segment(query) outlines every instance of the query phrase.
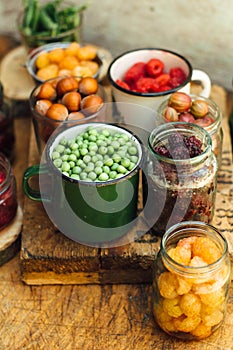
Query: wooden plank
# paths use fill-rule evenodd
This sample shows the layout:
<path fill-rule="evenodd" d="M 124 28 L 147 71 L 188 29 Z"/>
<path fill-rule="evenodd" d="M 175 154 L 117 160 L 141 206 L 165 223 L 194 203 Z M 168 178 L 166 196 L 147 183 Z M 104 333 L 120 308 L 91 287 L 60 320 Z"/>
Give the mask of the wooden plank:
<path fill-rule="evenodd" d="M 25 198 L 24 209 L 24 219 L 22 236 L 21 259 L 22 280 L 26 283 L 31 284 L 52 284 L 57 283 L 90 284 L 95 283 L 99 284 L 112 283 L 144 283 L 151 282 L 151 268 L 160 246 L 160 239 L 148 233 L 132 243 L 115 248 L 101 249 L 85 246 L 71 240 L 59 232 L 51 223 L 44 210 L 43 205 Z M 232 234 L 233 226 L 231 204 L 233 192 L 232 169 L 232 157 L 228 121 L 226 115 L 226 94 L 224 90 L 217 86 L 213 86 L 212 92 L 212 96 L 222 109 L 224 117 L 223 120 L 224 138 L 222 167 L 219 173 L 215 216 L 213 222 L 228 239 L 231 256 L 233 259 L 233 247 Z M 33 131 L 32 132 L 29 156 L 29 165 L 38 163 L 38 156 Z M 143 227 L 143 223 L 141 221 L 132 231 L 130 234 L 137 235 Z"/>
<path fill-rule="evenodd" d="M 152 310 L 152 290 L 150 284 L 85 285 L 66 285 L 28 286 L 21 282 L 21 275 L 19 263 L 19 255 L 0 268 L 0 294 L 1 298 L 0 311 L 0 349 L 21 350 L 125 350 L 141 350 L 145 349 L 168 350 L 182 350 L 187 348 L 191 350 L 231 350 L 233 342 L 233 297 L 229 299 L 226 318 L 222 327 L 215 333 L 208 338 L 197 342 L 191 341 L 187 342 L 176 339 L 167 335 L 161 331 L 154 321 Z M 233 296 L 233 285 L 230 292 Z"/>

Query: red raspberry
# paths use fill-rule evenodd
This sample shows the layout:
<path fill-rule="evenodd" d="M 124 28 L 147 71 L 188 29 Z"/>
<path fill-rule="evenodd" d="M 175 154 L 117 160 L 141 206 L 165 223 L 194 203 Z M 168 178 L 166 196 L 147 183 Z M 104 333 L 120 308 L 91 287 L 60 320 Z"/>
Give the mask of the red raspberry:
<path fill-rule="evenodd" d="M 147 74 L 151 77 L 157 77 L 163 73 L 164 68 L 164 64 L 161 60 L 154 58 L 155 59 L 150 59 L 147 64 L 146 67 Z"/>
<path fill-rule="evenodd" d="M 130 90 L 130 89 L 129 85 L 125 82 L 119 79 L 117 81 L 116 79 L 116 84 L 120 86 L 125 89 Z"/>
<path fill-rule="evenodd" d="M 137 62 L 130 68 L 129 68 L 125 74 L 123 81 L 125 81 L 129 86 L 134 85 L 139 78 L 143 76 L 145 76 L 146 70 L 146 63 L 142 62 Z"/>

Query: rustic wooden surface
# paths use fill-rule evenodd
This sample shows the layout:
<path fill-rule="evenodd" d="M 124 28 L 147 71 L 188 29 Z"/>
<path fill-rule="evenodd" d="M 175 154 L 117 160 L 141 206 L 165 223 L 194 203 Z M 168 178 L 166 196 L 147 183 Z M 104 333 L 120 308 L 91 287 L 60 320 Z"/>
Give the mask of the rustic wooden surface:
<path fill-rule="evenodd" d="M 20 258 L 18 253 L 11 261 L 0 267 L 0 350 L 7 350 L 112 350 L 182 350 L 187 348 L 191 350 L 233 350 L 233 286 L 232 284 L 228 308 L 228 312 L 224 324 L 215 334 L 204 340 L 197 342 L 184 342 L 168 336 L 158 328 L 153 319 L 151 303 L 151 284 L 83 285 L 62 285 L 28 286 L 21 281 Z M 21 190 L 22 172 L 28 164 L 28 142 L 30 121 L 28 117 L 15 120 L 17 132 L 17 160 L 15 164 L 15 169 L 17 176 L 19 201 L 23 203 L 24 197 Z M 226 211 L 229 222 L 232 209 L 232 204 Z M 232 98 L 228 106 L 232 107 Z M 227 184 L 226 191 L 230 190 Z"/>
<path fill-rule="evenodd" d="M 24 210 L 24 218 L 22 235 L 21 258 L 21 268 L 23 281 L 30 285 L 43 284 L 86 284 L 98 283 L 102 284 L 109 283 L 134 283 L 151 282 L 151 275 L 152 265 L 160 246 L 160 239 L 148 233 L 132 243 L 114 248 L 106 249 L 101 249 L 84 246 L 67 238 L 56 229 L 51 223 L 45 212 L 42 203 L 34 202 L 25 197 Z M 218 103 L 223 113 L 223 129 L 224 133 L 222 166 L 219 173 L 215 215 L 213 222 L 226 237 L 229 243 L 230 254 L 233 262 L 233 238 L 232 240 L 233 229 L 232 212 L 233 184 L 232 152 L 228 121 L 226 114 L 227 94 L 221 87 L 215 85 L 212 89 L 212 98 Z M 37 149 L 34 138 L 34 134 L 32 129 L 32 136 L 30 140 L 29 155 L 29 164 L 37 164 L 39 160 Z M 129 233 L 136 236 L 144 227 L 142 222 Z"/>

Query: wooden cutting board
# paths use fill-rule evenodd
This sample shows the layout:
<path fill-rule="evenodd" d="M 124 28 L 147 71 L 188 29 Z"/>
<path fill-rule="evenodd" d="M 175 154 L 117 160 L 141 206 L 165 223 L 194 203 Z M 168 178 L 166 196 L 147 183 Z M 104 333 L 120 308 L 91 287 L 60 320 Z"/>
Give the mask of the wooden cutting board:
<path fill-rule="evenodd" d="M 41 203 L 34 202 L 25 197 L 24 208 L 24 214 L 20 260 L 21 268 L 22 280 L 29 285 L 52 284 L 95 284 L 118 283 L 144 283 L 151 282 L 151 273 L 152 265 L 160 246 L 160 239 L 148 233 L 132 243 L 115 248 L 103 249 L 85 246 L 71 240 L 58 231 L 51 223 Z M 222 167 L 219 173 L 215 215 L 213 223 L 227 238 L 232 261 L 233 261 L 233 216 L 233 187 L 232 174 L 233 172 L 231 142 L 228 121 L 226 114 L 226 95 L 224 90 L 217 86 L 213 86 L 211 96 L 218 104 L 223 112 L 223 130 L 224 134 Z M 39 162 L 34 136 L 33 130 L 31 130 L 31 139 L 29 153 L 29 165 L 36 164 Z M 133 228 L 132 234 L 138 235 L 143 227 L 139 225 Z"/>

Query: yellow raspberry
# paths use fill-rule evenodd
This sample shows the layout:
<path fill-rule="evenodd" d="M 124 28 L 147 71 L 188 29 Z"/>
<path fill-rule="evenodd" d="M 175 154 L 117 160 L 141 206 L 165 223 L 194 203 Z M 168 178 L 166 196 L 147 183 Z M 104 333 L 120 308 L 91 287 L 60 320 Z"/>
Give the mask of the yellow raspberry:
<path fill-rule="evenodd" d="M 199 339 L 199 340 L 202 339 L 206 338 L 211 335 L 212 331 L 211 333 L 211 327 L 206 325 L 201 322 L 191 333 L 191 334 Z"/>
<path fill-rule="evenodd" d="M 207 326 L 212 327 L 218 324 L 223 320 L 224 314 L 219 309 L 215 309 L 212 313 L 206 315 L 202 315 L 202 322 Z"/>
<path fill-rule="evenodd" d="M 187 293 L 182 296 L 180 300 L 180 308 L 185 315 L 191 317 L 195 317 L 200 315 L 201 309 L 201 303 L 200 298 L 196 295 L 192 293 Z"/>
<path fill-rule="evenodd" d="M 199 294 L 200 299 L 203 304 L 208 305 L 212 307 L 219 307 L 224 303 L 225 299 L 224 291 L 221 287 L 221 289 L 215 291 L 211 293 L 201 294 Z"/>
<path fill-rule="evenodd" d="M 199 325 L 201 321 L 201 317 L 199 316 L 191 317 L 187 317 L 183 315 L 178 318 L 174 318 L 173 322 L 176 329 L 179 331 L 188 333 L 192 331 Z"/>
<path fill-rule="evenodd" d="M 221 253 L 219 249 L 216 245 L 210 238 L 206 237 L 198 237 L 196 241 L 193 243 L 192 250 L 192 256 L 198 256 L 201 258 L 208 264 L 214 263 L 216 261 L 221 257 Z"/>
<path fill-rule="evenodd" d="M 158 279 L 158 286 L 160 294 L 165 298 L 172 299 L 178 296 L 176 289 L 178 285 L 178 283 L 175 275 L 170 272 L 165 272 L 161 274 Z"/>
<path fill-rule="evenodd" d="M 191 250 L 181 246 L 176 246 L 175 248 L 171 248 L 168 252 L 168 255 L 175 261 L 180 264 L 185 265 L 189 265 L 191 258 Z"/>
<path fill-rule="evenodd" d="M 187 293 L 191 290 L 192 286 L 192 281 L 187 279 L 188 278 L 185 278 L 181 276 L 177 275 L 177 279 L 178 283 L 177 290 L 178 295 L 182 295 Z"/>

